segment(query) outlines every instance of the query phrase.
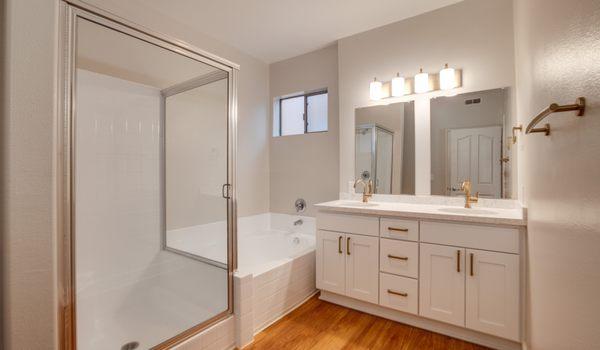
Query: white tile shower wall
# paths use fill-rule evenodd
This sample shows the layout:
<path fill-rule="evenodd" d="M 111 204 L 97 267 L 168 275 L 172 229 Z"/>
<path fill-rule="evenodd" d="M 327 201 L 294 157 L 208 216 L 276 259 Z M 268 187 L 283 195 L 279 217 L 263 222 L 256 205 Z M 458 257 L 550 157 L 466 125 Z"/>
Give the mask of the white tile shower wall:
<path fill-rule="evenodd" d="M 141 347 L 148 348 L 198 323 L 227 308 L 227 273 L 221 269 L 162 250 L 159 217 L 159 91 L 154 88 L 83 70 L 77 70 L 77 91 L 78 96 L 76 134 L 76 195 L 77 300 L 78 316 L 77 321 L 78 341 L 81 348 L 108 349 L 117 348 L 131 340 L 140 341 Z"/>
<path fill-rule="evenodd" d="M 254 277 L 253 281 L 254 285 L 253 305 L 254 331 L 258 332 L 285 314 L 316 291 L 315 280 L 315 252 L 313 251 L 280 266 Z"/>

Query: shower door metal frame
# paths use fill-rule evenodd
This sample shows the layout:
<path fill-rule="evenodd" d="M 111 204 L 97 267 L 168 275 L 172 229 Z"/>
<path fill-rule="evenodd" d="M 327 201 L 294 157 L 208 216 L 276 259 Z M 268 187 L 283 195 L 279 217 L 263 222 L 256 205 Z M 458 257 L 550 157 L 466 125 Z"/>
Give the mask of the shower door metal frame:
<path fill-rule="evenodd" d="M 88 4 L 80 0 L 62 0 L 59 5 L 59 35 L 58 46 L 59 50 L 57 111 L 56 134 L 57 138 L 56 187 L 56 202 L 58 274 L 57 312 L 58 324 L 63 327 L 59 332 L 58 340 L 61 349 L 76 350 L 76 337 L 75 234 L 74 230 L 75 224 L 75 170 L 74 143 L 76 117 L 75 104 L 75 75 L 77 20 L 81 18 L 200 62 L 227 72 L 228 85 L 227 180 L 230 185 L 227 201 L 227 218 L 228 222 L 227 237 L 228 308 L 219 314 L 155 346 L 153 350 L 168 349 L 192 337 L 214 324 L 230 316 L 233 312 L 233 273 L 237 268 L 237 204 L 236 187 L 237 119 L 237 90 L 239 65 L 197 48 L 185 42 L 137 25 L 113 14 Z"/>
<path fill-rule="evenodd" d="M 168 246 L 167 241 L 166 212 L 166 116 L 166 112 L 167 98 L 182 93 L 228 78 L 228 73 L 224 71 L 215 71 L 177 84 L 164 89 L 160 91 L 161 99 L 161 112 L 159 128 L 160 130 L 160 157 L 161 177 L 160 181 L 161 215 L 161 241 L 162 249 L 180 255 L 206 263 L 223 269 L 227 269 L 227 264 L 202 256 L 191 253 L 175 248 Z"/>

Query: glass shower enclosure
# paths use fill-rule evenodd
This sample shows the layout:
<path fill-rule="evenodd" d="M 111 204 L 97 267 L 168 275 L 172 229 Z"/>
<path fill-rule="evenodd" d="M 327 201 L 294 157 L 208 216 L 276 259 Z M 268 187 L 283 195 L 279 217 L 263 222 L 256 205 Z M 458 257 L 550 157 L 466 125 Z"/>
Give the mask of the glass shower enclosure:
<path fill-rule="evenodd" d="M 62 237 L 60 252 L 64 271 L 61 302 L 65 333 L 61 340 L 65 349 L 164 349 L 181 342 L 232 312 L 232 275 L 235 268 L 235 195 L 234 186 L 236 65 L 157 34 L 139 30 L 135 26 L 120 19 L 63 3 L 61 9 L 64 20 L 62 80 L 64 129 L 61 139 L 64 151 L 60 170 L 63 174 Z"/>

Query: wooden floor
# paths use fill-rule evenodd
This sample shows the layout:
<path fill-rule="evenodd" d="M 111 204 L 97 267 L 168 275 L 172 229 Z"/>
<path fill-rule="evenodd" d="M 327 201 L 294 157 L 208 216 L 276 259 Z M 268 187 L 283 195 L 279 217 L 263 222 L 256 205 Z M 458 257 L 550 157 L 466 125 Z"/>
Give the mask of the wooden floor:
<path fill-rule="evenodd" d="M 255 336 L 255 341 L 250 345 L 244 348 L 253 350 L 264 349 L 274 350 L 293 349 L 395 349 L 401 350 L 414 349 L 464 350 L 487 349 L 480 346 L 378 317 L 343 307 L 320 300 L 315 296 L 283 318 Z"/>

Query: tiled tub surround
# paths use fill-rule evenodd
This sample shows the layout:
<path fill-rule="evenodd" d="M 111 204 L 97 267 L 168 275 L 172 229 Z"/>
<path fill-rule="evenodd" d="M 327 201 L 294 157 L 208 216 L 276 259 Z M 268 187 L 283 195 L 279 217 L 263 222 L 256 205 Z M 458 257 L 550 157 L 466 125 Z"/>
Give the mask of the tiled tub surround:
<path fill-rule="evenodd" d="M 236 345 L 241 347 L 252 342 L 252 336 L 292 310 L 316 292 L 315 279 L 315 218 L 273 213 L 259 215 L 241 218 L 238 222 L 238 251 L 239 257 L 238 270 L 235 275 L 234 301 L 236 324 Z M 298 220 L 302 220 L 302 225 L 293 225 Z"/>
<path fill-rule="evenodd" d="M 499 200 L 486 203 L 492 205 L 465 213 L 458 198 L 414 197 L 404 200 L 403 196 L 374 196 L 374 201 L 367 205 L 355 200 L 353 195 L 342 200 L 318 204 L 317 226 L 316 273 L 317 287 L 322 290 L 321 299 L 397 321 L 498 349 L 520 349 L 523 332 L 523 311 L 525 307 L 525 253 L 526 231 L 523 208 L 513 201 Z"/>

